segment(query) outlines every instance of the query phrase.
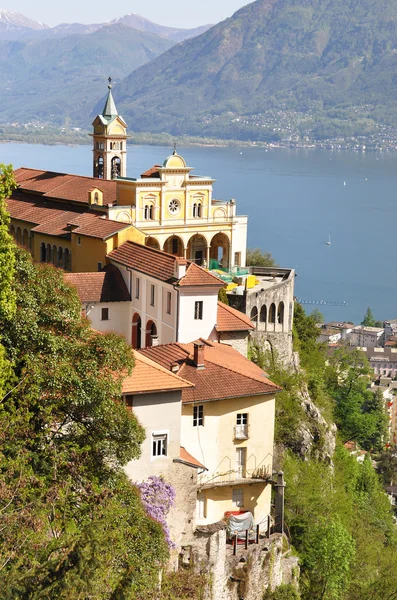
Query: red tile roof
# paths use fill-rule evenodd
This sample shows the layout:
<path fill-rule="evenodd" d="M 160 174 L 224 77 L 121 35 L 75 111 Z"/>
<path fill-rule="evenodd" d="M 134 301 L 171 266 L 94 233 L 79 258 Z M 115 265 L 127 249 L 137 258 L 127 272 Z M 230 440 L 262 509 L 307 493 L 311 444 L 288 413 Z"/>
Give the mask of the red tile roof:
<path fill-rule="evenodd" d="M 154 165 L 154 166 L 143 173 L 141 174 L 141 178 L 160 178 L 159 170 L 161 167 L 161 165 Z"/>
<path fill-rule="evenodd" d="M 217 320 L 216 329 L 218 332 L 241 331 L 247 331 L 255 329 L 255 327 L 249 318 L 242 312 L 220 302 L 218 302 Z"/>
<path fill-rule="evenodd" d="M 55 172 L 24 168 L 23 167 L 14 171 L 14 176 L 18 185 L 20 190 L 37 194 L 50 198 L 66 200 L 72 202 L 88 204 L 88 192 L 94 188 L 100 189 L 103 193 L 103 205 L 116 203 L 117 196 L 116 191 L 117 185 L 115 181 L 109 180 L 101 180 L 94 178 Z"/>
<path fill-rule="evenodd" d="M 114 265 L 110 265 L 100 272 L 78 273 L 66 273 L 64 277 L 68 283 L 76 287 L 80 299 L 82 303 L 87 302 L 123 302 L 130 301 L 131 299 L 123 278 L 119 270 Z"/>
<path fill-rule="evenodd" d="M 176 282 L 176 265 L 178 262 L 183 264 L 185 260 L 170 254 L 133 242 L 128 241 L 108 254 L 108 258 L 118 263 L 165 282 Z M 194 263 L 187 262 L 186 275 L 179 280 L 179 286 L 195 286 L 199 285 L 221 287 L 225 285 L 222 281 L 207 271 L 198 266 Z"/>
<path fill-rule="evenodd" d="M 189 286 L 204 285 L 209 286 L 224 287 L 225 283 L 211 273 L 200 267 L 194 263 L 189 263 L 188 261 L 188 266 L 186 270 L 186 274 L 179 282 L 180 287 Z"/>
<path fill-rule="evenodd" d="M 121 223 L 102 218 L 102 215 L 89 212 L 83 212 L 83 208 L 72 208 L 61 203 L 54 203 L 40 197 L 18 192 L 13 197 L 7 200 L 7 207 L 12 218 L 36 225 L 32 230 L 35 232 L 55 236 L 70 236 L 71 230 L 70 225 L 74 225 L 79 228 L 72 230 L 80 235 L 105 239 L 126 228 L 132 226 L 127 223 Z"/>
<path fill-rule="evenodd" d="M 252 395 L 274 394 L 282 389 L 270 381 L 262 370 L 231 347 L 226 345 L 202 340 L 204 344 L 204 361 L 205 369 L 198 369 L 193 361 L 194 344 L 185 344 L 175 343 L 142 349 L 140 353 L 150 358 L 169 370 L 175 365 L 179 366 L 178 375 L 194 384 L 194 388 L 185 389 L 182 394 L 182 401 L 186 403 L 211 401 L 229 398 L 244 397 Z"/>
<path fill-rule="evenodd" d="M 188 453 L 184 447 L 180 447 L 180 461 L 176 462 L 181 462 L 188 465 L 188 466 L 192 466 L 197 468 L 201 468 L 205 470 L 208 470 L 205 466 L 196 459 L 189 453 Z"/>
<path fill-rule="evenodd" d="M 130 376 L 124 379 L 122 387 L 122 393 L 127 395 L 166 392 L 181 390 L 191 387 L 192 384 L 184 380 L 179 376 L 172 373 L 147 357 L 138 352 L 134 351 L 135 361 L 135 365 Z"/>

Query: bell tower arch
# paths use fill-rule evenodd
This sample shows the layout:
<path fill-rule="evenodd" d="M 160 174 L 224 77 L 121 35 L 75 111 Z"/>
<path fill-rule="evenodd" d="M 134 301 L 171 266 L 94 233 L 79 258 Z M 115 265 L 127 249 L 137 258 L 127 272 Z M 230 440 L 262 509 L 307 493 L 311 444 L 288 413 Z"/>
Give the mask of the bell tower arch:
<path fill-rule="evenodd" d="M 93 122 L 93 132 L 91 135 L 93 139 L 93 177 L 107 180 L 119 177 L 126 177 L 127 143 L 127 125 L 124 120 L 118 113 L 111 91 L 112 87 L 112 80 L 109 76 L 108 93 L 105 105 L 102 114 L 97 115 Z"/>

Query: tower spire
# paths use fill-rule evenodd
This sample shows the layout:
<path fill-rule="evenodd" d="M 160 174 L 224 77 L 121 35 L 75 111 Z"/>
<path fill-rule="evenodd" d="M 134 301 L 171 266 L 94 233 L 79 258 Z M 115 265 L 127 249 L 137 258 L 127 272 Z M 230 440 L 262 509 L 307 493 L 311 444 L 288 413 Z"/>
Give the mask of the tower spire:
<path fill-rule="evenodd" d="M 103 117 L 110 119 L 118 116 L 118 112 L 111 91 L 112 87 L 111 82 L 112 84 L 112 79 L 110 76 L 108 79 L 108 94 L 107 98 L 102 114 Z"/>

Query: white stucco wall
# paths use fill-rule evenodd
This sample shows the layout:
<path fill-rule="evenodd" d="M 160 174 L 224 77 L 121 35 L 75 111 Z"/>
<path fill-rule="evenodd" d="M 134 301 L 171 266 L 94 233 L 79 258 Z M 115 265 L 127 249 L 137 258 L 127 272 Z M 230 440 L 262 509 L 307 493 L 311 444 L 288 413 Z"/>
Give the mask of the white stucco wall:
<path fill-rule="evenodd" d="M 185 343 L 190 342 L 199 338 L 209 339 L 217 320 L 218 288 L 208 288 L 207 290 L 198 287 L 184 290 L 182 287 L 180 291 L 179 310 L 179 330 L 178 341 Z M 194 319 L 195 311 L 195 301 L 203 301 L 203 316 L 202 320 Z"/>
<path fill-rule="evenodd" d="M 247 232 L 247 227 L 248 217 L 244 216 L 235 217 L 235 222 L 233 226 L 232 235 L 231 251 L 232 253 L 231 258 L 231 262 L 233 266 L 235 263 L 234 259 L 236 251 L 241 253 L 241 267 L 244 267 L 246 263 Z"/>
<path fill-rule="evenodd" d="M 130 342 L 131 330 L 130 323 L 131 319 L 130 314 L 131 307 L 129 302 L 122 302 L 100 303 L 91 302 L 83 304 L 83 307 L 86 311 L 86 316 L 90 321 L 93 329 L 106 333 L 107 332 L 114 332 L 124 337 L 129 344 Z M 102 308 L 108 308 L 109 320 L 102 320 Z"/>

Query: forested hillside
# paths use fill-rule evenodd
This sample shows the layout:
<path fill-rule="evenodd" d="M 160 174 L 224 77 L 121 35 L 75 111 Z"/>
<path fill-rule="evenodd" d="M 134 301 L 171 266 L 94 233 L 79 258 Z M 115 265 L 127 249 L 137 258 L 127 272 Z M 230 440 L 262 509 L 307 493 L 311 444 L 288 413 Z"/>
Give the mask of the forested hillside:
<path fill-rule="evenodd" d="M 277 130 L 269 124 L 268 111 L 282 119 L 287 110 L 291 127 L 297 127 L 302 136 L 309 129 L 318 137 L 340 133 L 367 133 L 376 129 L 375 122 L 397 123 L 397 0 L 258 0 L 241 9 L 229 18 L 198 37 L 184 42 L 150 63 L 150 69 L 140 68 L 124 80 L 115 90 L 115 98 L 124 117 L 140 131 L 160 132 L 165 131 L 176 135 L 189 134 L 259 140 L 277 139 Z"/>

